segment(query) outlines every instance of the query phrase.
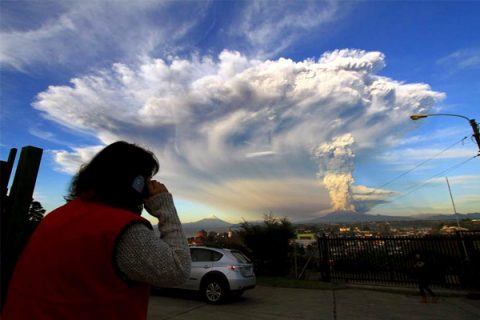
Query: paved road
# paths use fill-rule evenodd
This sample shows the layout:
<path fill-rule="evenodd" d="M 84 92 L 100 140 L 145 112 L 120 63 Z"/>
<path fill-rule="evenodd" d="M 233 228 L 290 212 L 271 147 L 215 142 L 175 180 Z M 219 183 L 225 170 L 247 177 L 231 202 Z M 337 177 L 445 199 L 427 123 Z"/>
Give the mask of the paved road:
<path fill-rule="evenodd" d="M 231 320 L 260 319 L 306 319 L 325 320 L 376 319 L 403 319 L 414 320 L 418 319 L 447 320 L 480 320 L 480 301 L 467 299 L 463 297 L 440 297 L 437 303 L 421 304 L 418 296 L 399 293 L 393 293 L 356 289 L 346 289 L 333 291 L 321 290 L 278 288 L 258 286 L 253 290 L 247 291 L 244 296 L 225 305 L 213 306 L 204 303 L 190 294 L 180 293 L 156 295 L 151 296 L 148 320 L 165 320 L 169 319 L 182 320 L 199 319 L 218 320 L 227 319 Z"/>

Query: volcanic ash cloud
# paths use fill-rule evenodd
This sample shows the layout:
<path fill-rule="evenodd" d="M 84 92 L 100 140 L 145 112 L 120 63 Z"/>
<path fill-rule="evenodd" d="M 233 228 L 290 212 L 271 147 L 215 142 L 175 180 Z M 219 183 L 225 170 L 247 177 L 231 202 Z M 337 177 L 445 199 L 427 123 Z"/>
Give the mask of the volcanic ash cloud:
<path fill-rule="evenodd" d="M 348 210 L 365 211 L 366 204 L 372 205 L 371 192 L 367 190 L 358 197 L 352 175 L 355 156 L 377 161 L 378 154 L 394 146 L 392 141 L 400 141 L 414 126 L 408 116 L 414 113 L 428 112 L 444 95 L 421 83 L 404 83 L 378 74 L 386 64 L 383 53 L 349 49 L 342 49 L 322 54 L 320 58 L 301 61 L 283 58 L 263 61 L 249 58 L 239 52 L 223 51 L 217 57 L 167 58 L 146 58 L 132 64 L 116 63 L 110 68 L 72 79 L 70 84 L 49 87 L 46 91 L 39 93 L 33 106 L 47 118 L 78 132 L 83 136 L 86 132 L 92 134 L 104 145 L 119 140 L 130 141 L 149 148 L 160 158 L 162 178 L 182 199 L 236 212 L 259 213 L 270 211 L 307 217 L 330 208 L 329 198 L 334 210 Z M 62 171 L 73 172 L 73 159 L 84 161 L 93 145 L 71 150 L 55 151 L 55 160 Z"/>
<path fill-rule="evenodd" d="M 317 177 L 322 179 L 323 183 L 329 194 L 333 211 L 355 211 L 355 207 L 352 203 L 352 185 L 354 181 L 352 174 L 354 167 L 354 154 L 352 147 L 355 141 L 351 133 L 346 134 L 333 138 L 331 143 L 325 143 L 317 147 L 313 152 L 314 158 L 318 161 L 319 169 L 317 173 Z"/>

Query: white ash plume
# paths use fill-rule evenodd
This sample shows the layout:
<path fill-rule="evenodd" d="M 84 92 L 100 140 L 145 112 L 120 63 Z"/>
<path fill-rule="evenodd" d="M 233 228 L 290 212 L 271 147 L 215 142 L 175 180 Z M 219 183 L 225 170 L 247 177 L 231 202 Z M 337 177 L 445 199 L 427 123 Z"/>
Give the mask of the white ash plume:
<path fill-rule="evenodd" d="M 325 143 L 317 147 L 313 152 L 314 158 L 318 160 L 319 164 L 319 170 L 317 173 L 317 178 L 323 178 L 323 183 L 329 194 L 333 211 L 355 211 L 355 206 L 353 205 L 352 186 L 354 180 L 352 174 L 354 167 L 354 154 L 352 147 L 355 141 L 352 134 L 348 133 L 341 136 L 334 137 L 332 143 Z"/>

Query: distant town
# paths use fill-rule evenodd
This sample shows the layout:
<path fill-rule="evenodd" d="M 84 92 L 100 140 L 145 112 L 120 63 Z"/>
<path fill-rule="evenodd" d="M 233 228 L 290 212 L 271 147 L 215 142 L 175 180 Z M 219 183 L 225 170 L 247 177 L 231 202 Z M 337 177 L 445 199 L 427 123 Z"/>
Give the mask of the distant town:
<path fill-rule="evenodd" d="M 308 245 L 316 241 L 316 235 L 328 235 L 354 237 L 400 236 L 399 237 L 436 235 L 443 234 L 452 234 L 460 231 L 464 232 L 471 231 L 480 231 L 480 213 L 474 213 L 472 214 L 464 215 L 457 221 L 454 215 L 437 216 L 433 216 L 429 219 L 423 220 L 418 220 L 410 219 L 395 221 L 372 221 L 301 223 L 292 223 L 296 233 L 295 241 L 300 244 Z M 231 239 L 241 228 L 241 224 L 231 224 L 216 217 L 216 215 L 193 223 L 184 223 L 184 229 L 187 237 L 190 244 L 197 245 L 208 243 L 216 239 Z M 253 225 L 264 223 L 261 221 L 246 222 Z"/>

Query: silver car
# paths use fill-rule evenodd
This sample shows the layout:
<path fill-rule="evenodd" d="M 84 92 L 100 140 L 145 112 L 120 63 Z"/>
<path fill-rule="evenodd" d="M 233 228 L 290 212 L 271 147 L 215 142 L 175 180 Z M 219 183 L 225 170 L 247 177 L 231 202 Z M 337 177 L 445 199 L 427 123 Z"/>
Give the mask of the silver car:
<path fill-rule="evenodd" d="M 212 247 L 196 246 L 190 248 L 192 260 L 191 275 L 185 284 L 176 288 L 199 291 L 207 302 L 215 304 L 223 302 L 228 295 L 240 296 L 245 290 L 254 288 L 256 284 L 256 279 L 251 261 L 241 252 L 237 250 L 213 248 Z"/>

